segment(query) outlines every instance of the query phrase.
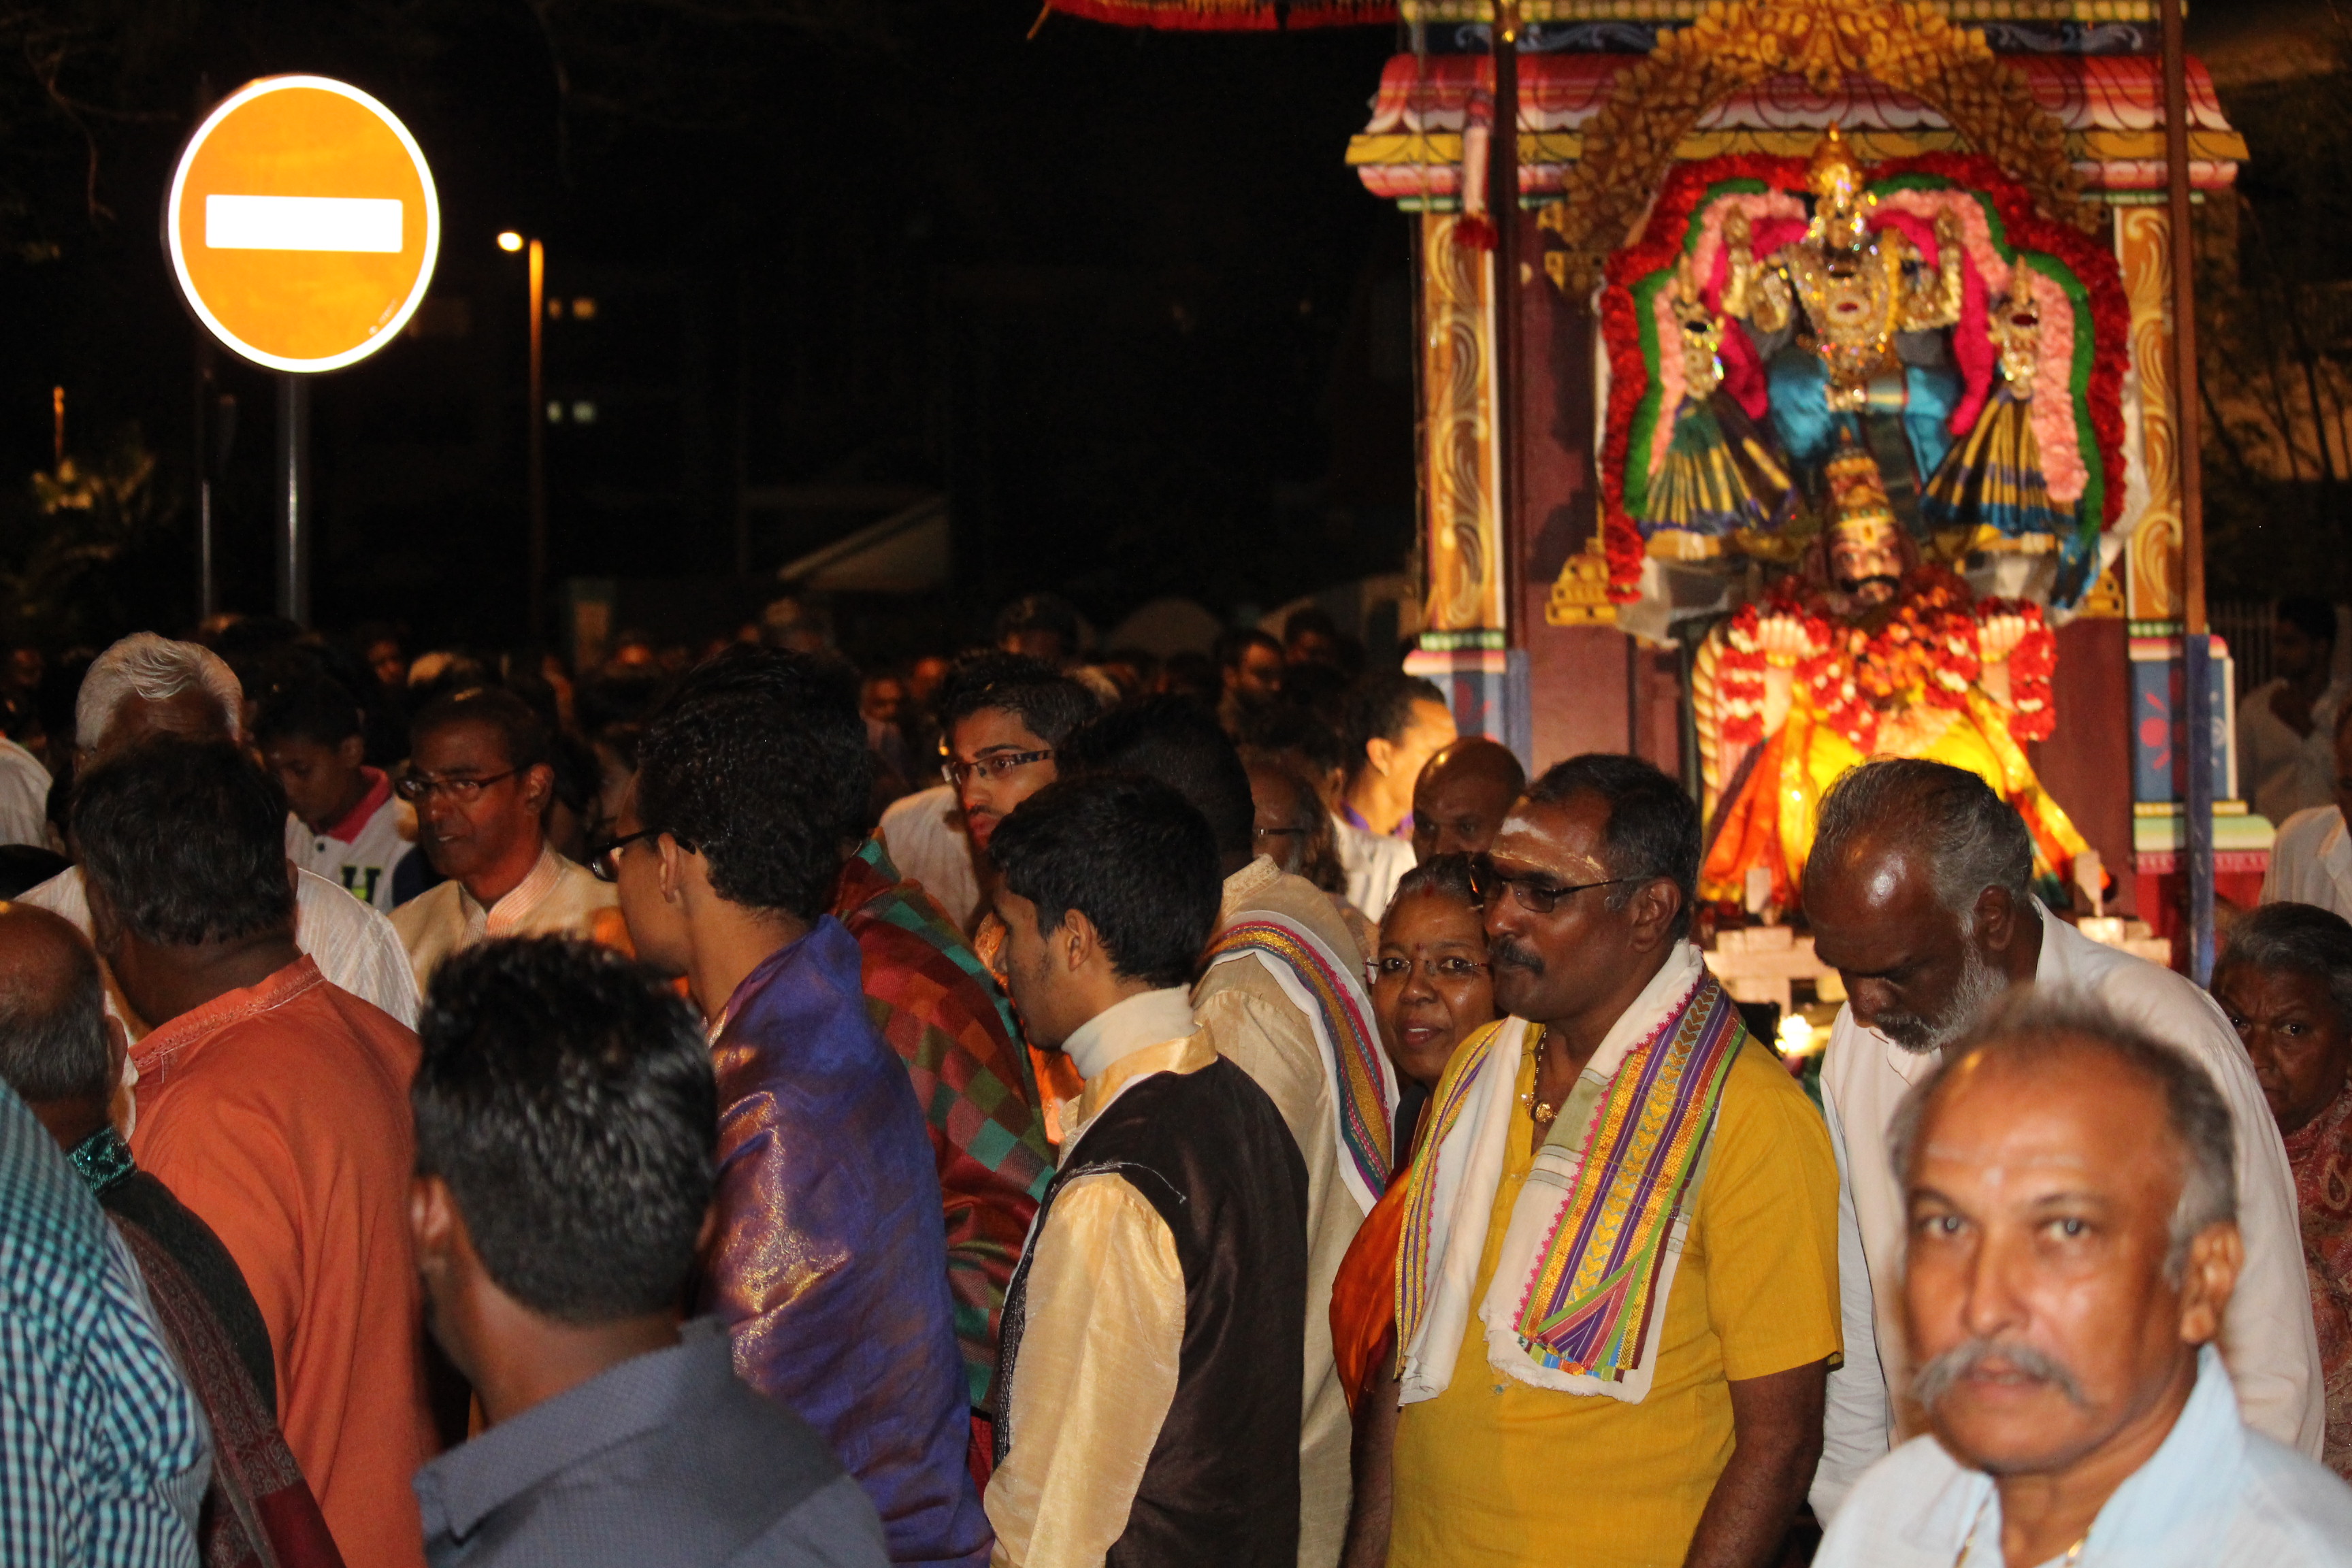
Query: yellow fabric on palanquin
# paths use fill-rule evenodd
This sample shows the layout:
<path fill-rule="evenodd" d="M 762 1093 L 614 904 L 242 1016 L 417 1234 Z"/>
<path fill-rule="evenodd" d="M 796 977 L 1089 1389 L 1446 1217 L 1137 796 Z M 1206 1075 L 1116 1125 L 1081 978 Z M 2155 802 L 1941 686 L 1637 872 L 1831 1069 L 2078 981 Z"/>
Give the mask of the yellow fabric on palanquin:
<path fill-rule="evenodd" d="M 1815 716 L 1801 686 L 1792 695 L 1788 721 L 1768 743 L 1730 808 L 1701 870 L 1700 898 L 1710 900 L 1741 900 L 1747 868 L 1765 864 L 1772 872 L 1774 903 L 1792 908 L 1811 849 L 1819 802 L 1841 775 L 1867 759 L 1850 741 Z M 2019 811 L 2035 840 L 2038 872 L 2067 865 L 2089 846 L 2064 812 L 2042 787 L 1999 705 L 1972 688 L 1966 710 L 1950 714 L 1951 722 L 1914 755 L 1972 772 Z"/>
<path fill-rule="evenodd" d="M 1678 1568 L 1735 1442 L 1727 1381 L 1761 1377 L 1836 1356 L 1842 1343 L 1836 1264 L 1837 1193 L 1834 1162 L 1822 1117 L 1769 1052 L 1751 1040 L 1730 1068 L 1689 1234 L 1664 1314 L 1654 1384 L 1641 1403 L 1530 1387 L 1495 1371 L 1488 1361 L 1485 1324 L 1471 1312 L 1450 1384 L 1438 1396 L 1402 1408 L 1395 1441 L 1391 1568 Z M 1531 1121 L 1523 1100 L 1506 1124 L 1508 1142 L 1471 1300 L 1486 1297 L 1517 1198 L 1534 1163 Z M 1515 1093 L 1524 1097 L 1534 1086 L 1533 1058 L 1521 1061 Z"/>

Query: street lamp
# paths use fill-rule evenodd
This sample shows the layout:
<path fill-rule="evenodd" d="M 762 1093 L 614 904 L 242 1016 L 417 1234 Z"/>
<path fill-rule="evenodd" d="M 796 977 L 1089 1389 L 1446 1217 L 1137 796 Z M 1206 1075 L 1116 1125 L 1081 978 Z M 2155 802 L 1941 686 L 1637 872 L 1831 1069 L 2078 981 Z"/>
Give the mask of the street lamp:
<path fill-rule="evenodd" d="M 527 448 L 529 536 L 528 623 L 532 643 L 543 643 L 547 555 L 542 346 L 544 316 L 544 248 L 541 241 L 509 229 L 496 236 L 499 248 L 510 254 L 528 247 L 529 341 L 528 445 Z"/>

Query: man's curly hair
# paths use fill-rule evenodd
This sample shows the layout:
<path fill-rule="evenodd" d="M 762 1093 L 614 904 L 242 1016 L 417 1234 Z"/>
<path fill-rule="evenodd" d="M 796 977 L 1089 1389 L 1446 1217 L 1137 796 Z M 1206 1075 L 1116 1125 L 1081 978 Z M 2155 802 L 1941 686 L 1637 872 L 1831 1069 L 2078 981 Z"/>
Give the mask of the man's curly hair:
<path fill-rule="evenodd" d="M 670 834 L 681 847 L 705 855 L 714 889 L 731 902 L 813 921 L 826 911 L 844 857 L 866 830 L 872 768 L 853 669 L 833 658 L 735 646 L 687 675 L 648 724 L 640 747 L 636 812 L 645 829 Z"/>

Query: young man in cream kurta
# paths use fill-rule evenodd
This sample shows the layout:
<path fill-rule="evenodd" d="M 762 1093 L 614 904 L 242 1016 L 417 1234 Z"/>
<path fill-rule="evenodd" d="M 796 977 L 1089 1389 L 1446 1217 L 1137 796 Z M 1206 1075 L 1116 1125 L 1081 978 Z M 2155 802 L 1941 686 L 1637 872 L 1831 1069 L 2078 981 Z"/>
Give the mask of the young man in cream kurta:
<path fill-rule="evenodd" d="M 1297 1552 L 1297 1317 L 1306 1290 L 1306 1169 L 1273 1101 L 1199 1026 L 1182 985 L 1215 918 L 1218 861 L 1207 824 L 1170 787 L 1126 774 L 1081 778 L 1041 790 L 999 826 L 991 852 L 1002 875 L 993 904 L 1006 929 L 1006 970 L 1034 1042 L 1069 1056 L 1084 1078 L 1057 1174 L 1008 1296 L 997 1379 L 996 1468 L 985 1496 L 999 1568 L 1098 1568 L 1111 1552 L 1138 1568 L 1289 1568 Z"/>
<path fill-rule="evenodd" d="M 1159 698 L 1124 707 L 1072 734 L 1062 749 L 1064 777 L 1096 770 L 1134 771 L 1171 782 L 1208 822 L 1224 876 L 1209 968 L 1192 988 L 1193 1012 L 1223 1057 L 1243 1069 L 1276 1106 L 1306 1164 L 1307 1264 L 1299 1460 L 1300 1499 L 1297 1568 L 1334 1568 L 1339 1558 L 1351 1498 L 1349 1415 L 1332 1353 L 1328 1303 L 1340 1262 L 1390 1175 L 1396 1089 L 1393 1072 L 1373 1033 L 1362 980 L 1365 957 L 1329 897 L 1253 852 L 1255 809 L 1246 772 L 1231 742 L 1212 720 L 1179 700 Z M 1340 1079 L 1350 1087 L 1348 1140 L 1341 1137 Z"/>

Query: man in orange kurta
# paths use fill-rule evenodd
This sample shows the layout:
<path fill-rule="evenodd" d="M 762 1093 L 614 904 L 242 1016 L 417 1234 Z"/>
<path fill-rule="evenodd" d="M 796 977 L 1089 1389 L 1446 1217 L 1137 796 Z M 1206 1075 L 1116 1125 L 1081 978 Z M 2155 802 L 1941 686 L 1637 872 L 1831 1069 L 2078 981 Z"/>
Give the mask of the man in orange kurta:
<path fill-rule="evenodd" d="M 268 1326 L 276 1363 L 279 1424 L 350 1568 L 415 1568 L 423 1562 L 422 1527 L 409 1479 L 435 1447 L 419 1355 L 421 1300 L 405 1215 L 414 1151 L 405 1092 L 419 1055 L 415 1036 L 380 1010 L 329 983 L 292 942 L 293 896 L 282 844 L 283 801 L 268 777 L 231 745 L 163 739 L 101 762 L 79 785 L 73 826 L 84 860 L 97 942 L 136 1011 L 157 1025 L 135 1047 L 137 1118 L 131 1140 L 135 1157 L 212 1226 L 236 1260 Z"/>

